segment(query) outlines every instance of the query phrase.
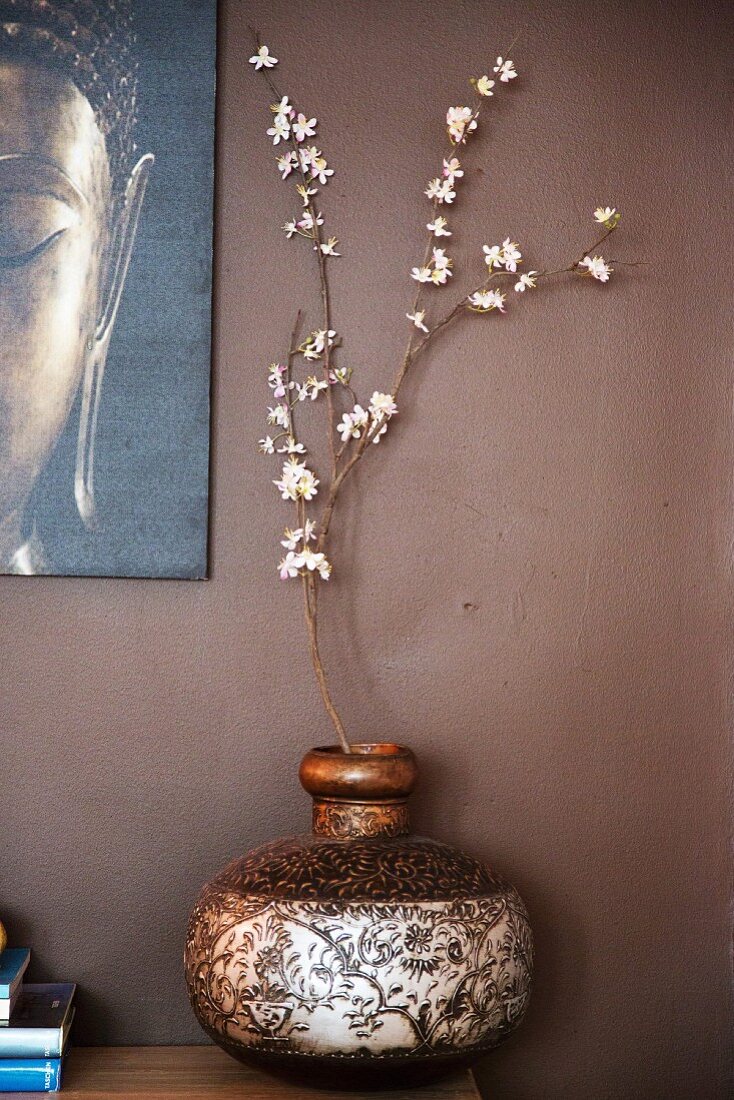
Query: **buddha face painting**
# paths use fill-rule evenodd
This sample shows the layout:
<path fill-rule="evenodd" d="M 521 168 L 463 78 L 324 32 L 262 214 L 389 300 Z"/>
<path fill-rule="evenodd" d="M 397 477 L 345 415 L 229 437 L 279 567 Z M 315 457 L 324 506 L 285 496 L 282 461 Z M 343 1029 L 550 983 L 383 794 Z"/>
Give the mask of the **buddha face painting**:
<path fill-rule="evenodd" d="M 0 574 L 201 578 L 208 574 L 208 522 L 216 0 L 0 0 Z"/>
<path fill-rule="evenodd" d="M 124 0 L 103 0 L 92 5 L 85 0 L 0 0 L 0 572 L 47 572 L 44 551 L 28 511 L 34 488 L 76 406 L 79 417 L 74 489 L 80 520 L 91 527 L 95 520 L 93 470 L 95 428 L 104 368 L 153 157 L 133 155 L 135 76 L 130 58 L 129 21 Z"/>

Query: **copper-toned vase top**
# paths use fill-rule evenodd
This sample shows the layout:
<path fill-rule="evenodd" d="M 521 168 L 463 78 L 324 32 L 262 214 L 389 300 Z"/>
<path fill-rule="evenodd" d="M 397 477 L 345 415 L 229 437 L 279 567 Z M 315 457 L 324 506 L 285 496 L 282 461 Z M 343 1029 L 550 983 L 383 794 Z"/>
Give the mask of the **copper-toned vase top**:
<path fill-rule="evenodd" d="M 417 775 L 417 767 L 414 755 L 408 748 L 390 743 L 353 744 L 348 754 L 333 746 L 312 749 L 304 758 L 300 768 L 300 783 L 313 798 L 313 830 L 316 835 L 343 838 L 399 836 L 410 832 L 407 800 L 414 786 Z"/>

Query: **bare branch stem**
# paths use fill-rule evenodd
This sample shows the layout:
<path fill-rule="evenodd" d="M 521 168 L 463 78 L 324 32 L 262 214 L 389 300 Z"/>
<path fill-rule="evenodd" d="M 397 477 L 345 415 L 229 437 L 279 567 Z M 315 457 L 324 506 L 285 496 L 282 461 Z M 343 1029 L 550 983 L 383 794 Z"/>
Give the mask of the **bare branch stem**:
<path fill-rule="evenodd" d="M 304 597 L 304 613 L 308 631 L 309 645 L 311 658 L 323 703 L 336 732 L 342 751 L 348 754 L 352 751 L 340 716 L 332 700 L 325 671 L 320 654 L 318 641 L 317 598 L 316 582 L 313 572 L 307 572 L 302 577 L 302 582 Z"/>

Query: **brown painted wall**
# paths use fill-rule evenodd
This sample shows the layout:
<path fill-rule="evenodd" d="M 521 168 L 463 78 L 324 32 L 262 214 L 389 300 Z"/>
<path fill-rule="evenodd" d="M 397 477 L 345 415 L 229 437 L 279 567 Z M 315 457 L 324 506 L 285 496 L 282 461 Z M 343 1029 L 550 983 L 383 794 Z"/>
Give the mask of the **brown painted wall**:
<path fill-rule="evenodd" d="M 0 906 L 15 941 L 34 945 L 34 975 L 75 978 L 83 988 L 80 1036 L 87 1042 L 199 1041 L 181 984 L 180 951 L 188 908 L 205 878 L 243 848 L 307 824 L 307 805 L 295 778 L 301 752 L 330 736 L 307 667 L 297 591 L 277 582 L 273 569 L 283 511 L 270 487 L 271 463 L 255 454 L 265 399 L 263 367 L 282 352 L 296 305 L 317 309 L 308 254 L 277 230 L 293 207 L 264 135 L 268 96 L 248 65 L 250 21 L 282 60 L 278 79 L 321 120 L 320 139 L 338 171 L 323 200 L 345 254 L 333 267 L 335 316 L 362 393 L 388 380 L 405 336 L 404 318 L 428 209 L 421 190 L 435 170 L 442 113 L 513 37 L 521 79 L 491 106 L 492 123 L 466 159 L 485 168 L 464 183 L 451 245 L 460 269 L 479 268 L 478 247 L 511 233 L 537 266 L 573 255 L 589 240 L 589 213 L 599 202 L 617 204 L 626 215 L 613 255 L 649 259 L 651 266 L 619 273 L 608 288 L 584 282 L 526 296 L 507 317 L 473 318 L 440 344 L 406 390 L 398 424 L 364 467 L 337 525 L 336 575 L 324 598 L 326 654 L 353 737 L 404 739 L 420 754 L 424 780 L 414 803 L 417 825 L 483 854 L 513 878 L 528 902 L 537 932 L 538 988 L 526 1026 L 482 1071 L 489 1096 L 575 1100 L 715 1100 L 731 1095 L 730 786 L 732 455 L 727 178 L 723 127 L 730 25 L 723 4 L 668 2 L 372 2 L 227 0 L 222 6 L 213 488 L 213 579 L 206 584 L 0 578 L 2 668 Z"/>

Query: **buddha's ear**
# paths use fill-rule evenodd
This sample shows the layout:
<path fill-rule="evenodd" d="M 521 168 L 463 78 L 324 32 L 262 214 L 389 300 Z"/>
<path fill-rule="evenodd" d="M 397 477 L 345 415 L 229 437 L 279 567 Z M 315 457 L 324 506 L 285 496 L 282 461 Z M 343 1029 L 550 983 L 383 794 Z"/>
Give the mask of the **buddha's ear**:
<path fill-rule="evenodd" d="M 124 205 L 113 235 L 107 267 L 106 288 L 95 336 L 95 343 L 107 345 L 111 336 L 124 286 L 136 237 L 139 219 L 151 170 L 155 159 L 153 154 L 147 154 L 138 161 L 130 176 L 125 195 Z"/>
<path fill-rule="evenodd" d="M 97 420 L 103 379 L 110 339 L 112 334 L 136 236 L 139 218 L 154 157 L 149 154 L 139 160 L 131 174 L 126 191 L 124 206 L 114 230 L 108 258 L 105 285 L 99 319 L 93 339 L 88 343 L 81 393 L 81 404 L 74 486 L 76 502 L 81 519 L 90 530 L 96 525 L 94 490 L 94 454 Z"/>

